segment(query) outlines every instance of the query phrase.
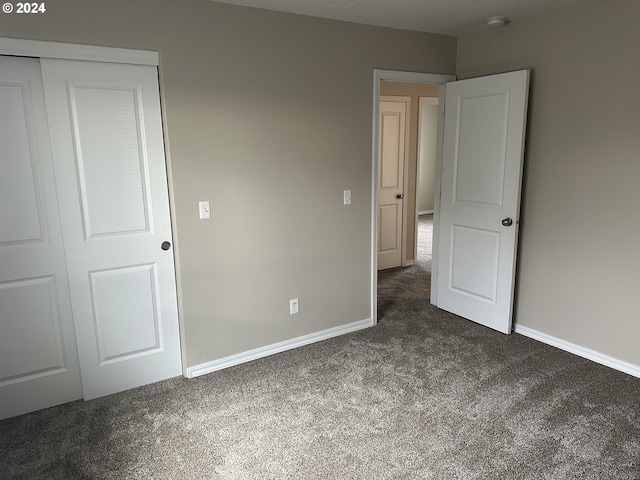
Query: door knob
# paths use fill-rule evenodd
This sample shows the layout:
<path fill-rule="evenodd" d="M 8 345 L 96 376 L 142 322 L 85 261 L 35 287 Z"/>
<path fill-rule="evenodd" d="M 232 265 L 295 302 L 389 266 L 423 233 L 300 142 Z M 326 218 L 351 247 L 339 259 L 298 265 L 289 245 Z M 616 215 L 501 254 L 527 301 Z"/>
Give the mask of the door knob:
<path fill-rule="evenodd" d="M 397 194 L 396 197 L 398 199 L 402 199 L 404 198 L 404 194 Z"/>
<path fill-rule="evenodd" d="M 513 220 L 511 218 L 507 217 L 508 218 L 504 218 L 501 223 L 502 223 L 503 226 L 508 227 L 512 225 L 513 224 Z"/>
<path fill-rule="evenodd" d="M 171 243 L 167 241 L 164 241 L 161 245 L 162 250 L 169 250 L 171 246 Z"/>

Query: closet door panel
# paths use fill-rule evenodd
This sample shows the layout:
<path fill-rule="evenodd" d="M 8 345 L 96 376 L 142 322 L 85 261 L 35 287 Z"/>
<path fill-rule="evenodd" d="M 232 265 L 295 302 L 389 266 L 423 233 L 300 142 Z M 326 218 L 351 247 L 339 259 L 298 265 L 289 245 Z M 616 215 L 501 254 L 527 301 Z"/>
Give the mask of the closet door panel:
<path fill-rule="evenodd" d="M 0 56 L 0 144 L 2 148 L 0 159 L 0 303 L 0 419 L 82 398 L 82 392 L 58 204 L 48 133 L 40 65 L 37 59 Z"/>
<path fill-rule="evenodd" d="M 42 66 L 56 177 L 61 192 L 62 218 L 84 395 L 88 399 L 180 375 L 182 371 L 178 325 L 174 259 L 172 250 L 160 248 L 164 242 L 172 242 L 157 71 L 156 67 L 95 62 L 42 59 Z"/>

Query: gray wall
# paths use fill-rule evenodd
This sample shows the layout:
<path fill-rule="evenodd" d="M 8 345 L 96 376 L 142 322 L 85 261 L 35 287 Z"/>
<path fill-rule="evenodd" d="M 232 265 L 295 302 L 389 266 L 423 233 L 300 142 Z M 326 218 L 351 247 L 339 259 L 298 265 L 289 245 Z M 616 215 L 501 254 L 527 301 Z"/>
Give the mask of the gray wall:
<path fill-rule="evenodd" d="M 438 105 L 422 103 L 420 105 L 421 113 L 419 140 L 419 175 L 418 212 L 430 211 L 433 212 L 434 208 L 435 177 L 436 165 L 436 153 L 438 125 Z"/>
<path fill-rule="evenodd" d="M 462 78 L 525 68 L 533 68 L 524 185 L 516 312 L 515 317 L 519 324 L 633 364 L 640 365 L 640 113 L 640 65 L 638 61 L 640 2 L 633 0 L 591 1 L 520 21 L 515 21 L 502 28 L 464 36 L 458 39 L 457 74 Z"/>
<path fill-rule="evenodd" d="M 171 178 L 179 288 L 181 293 L 186 366 L 191 366 L 370 317 L 371 148 L 373 68 L 452 74 L 455 70 L 456 38 L 364 26 L 213 3 L 205 0 L 111 0 L 107 1 L 59 0 L 47 4 L 46 15 L 0 15 L 0 36 L 141 49 L 158 50 Z M 212 220 L 198 221 L 198 200 L 211 200 Z M 289 298 L 300 299 L 300 315 L 289 316 Z M 342 206 L 342 189 L 352 188 L 353 205 Z"/>

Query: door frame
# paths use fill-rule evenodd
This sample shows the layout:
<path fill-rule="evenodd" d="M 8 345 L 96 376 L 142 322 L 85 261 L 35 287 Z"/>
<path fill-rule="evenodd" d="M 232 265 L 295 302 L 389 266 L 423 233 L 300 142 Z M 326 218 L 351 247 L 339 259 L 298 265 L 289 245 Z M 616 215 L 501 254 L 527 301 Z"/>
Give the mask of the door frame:
<path fill-rule="evenodd" d="M 177 230 L 175 221 L 176 217 L 170 151 L 169 150 L 166 119 L 164 108 L 166 104 L 164 88 L 161 79 L 160 57 L 157 51 L 131 49 L 34 40 L 0 37 L 0 55 L 16 56 L 104 62 L 153 66 L 158 69 L 160 97 L 160 112 L 162 124 L 169 205 L 170 222 L 172 233 L 173 253 L 176 281 L 177 308 L 180 339 L 180 348 L 183 376 L 187 377 L 186 366 L 185 332 L 183 322 L 183 300 L 180 277 L 180 265 L 178 251 L 178 241 L 176 235 Z"/>
<path fill-rule="evenodd" d="M 372 193 L 371 216 L 371 317 L 373 325 L 377 324 L 377 281 L 378 277 L 377 264 L 377 233 L 378 175 L 380 95 L 380 81 L 432 84 L 443 85 L 456 79 L 455 75 L 435 74 L 401 71 L 374 69 L 373 74 L 373 105 L 372 138 L 372 170 L 371 187 Z M 432 262 L 432 284 L 433 286 L 435 277 L 437 284 L 437 245 L 434 241 L 437 237 L 437 225 L 439 205 L 442 158 L 442 137 L 443 127 L 442 123 L 444 110 L 444 88 L 441 88 L 439 94 L 439 104 L 438 137 L 436 159 L 436 165 L 434 211 L 434 238 Z M 435 291 L 432 286 L 430 303 L 435 304 Z"/>

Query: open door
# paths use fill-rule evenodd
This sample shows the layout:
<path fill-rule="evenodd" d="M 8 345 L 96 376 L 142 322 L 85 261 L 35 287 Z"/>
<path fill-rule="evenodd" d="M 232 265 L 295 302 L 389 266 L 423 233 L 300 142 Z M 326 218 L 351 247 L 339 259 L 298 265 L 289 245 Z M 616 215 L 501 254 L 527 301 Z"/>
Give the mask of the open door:
<path fill-rule="evenodd" d="M 520 200 L 529 79 L 529 70 L 521 71 L 453 82 L 446 84 L 445 114 L 438 230 L 438 261 L 436 303 L 438 307 L 504 333 L 511 333 Z"/>

